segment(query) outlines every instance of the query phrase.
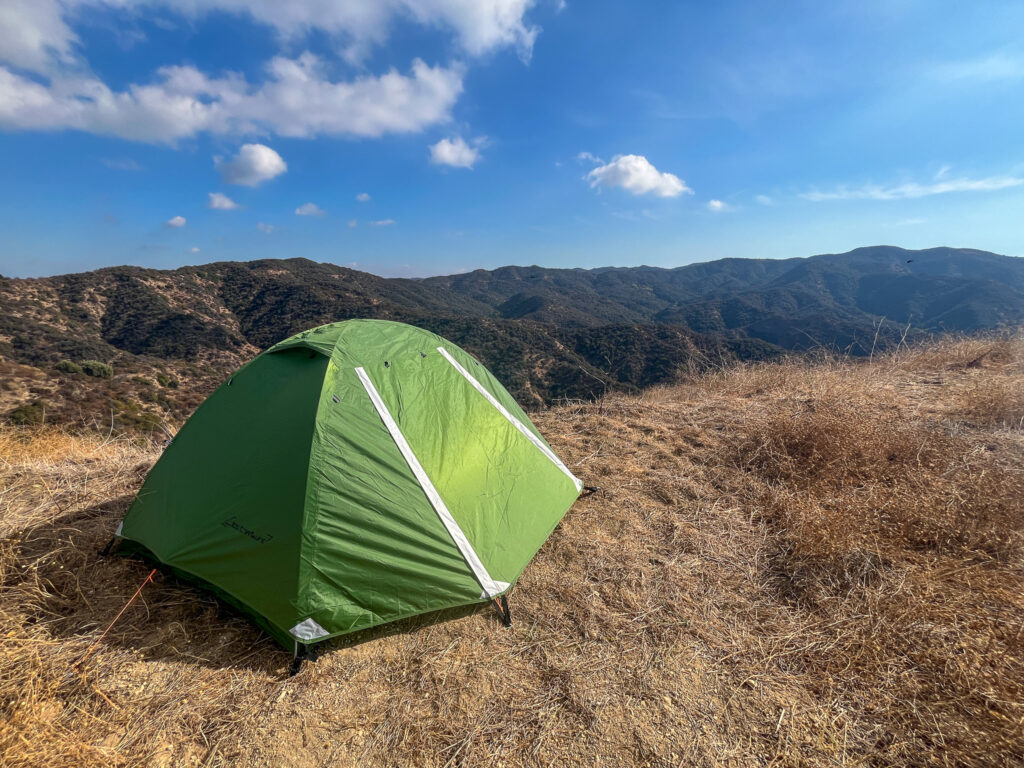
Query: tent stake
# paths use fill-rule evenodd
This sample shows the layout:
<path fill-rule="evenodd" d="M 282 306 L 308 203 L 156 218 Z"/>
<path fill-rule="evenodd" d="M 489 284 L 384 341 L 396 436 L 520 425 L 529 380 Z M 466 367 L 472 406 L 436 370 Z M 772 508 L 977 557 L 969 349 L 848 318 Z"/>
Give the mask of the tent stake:
<path fill-rule="evenodd" d="M 303 664 L 303 662 L 307 657 L 309 649 L 308 645 L 296 642 L 294 656 L 289 668 L 289 677 L 294 677 L 300 670 Z"/>
<path fill-rule="evenodd" d="M 99 552 L 100 556 L 105 557 L 110 555 L 116 548 L 120 541 L 119 537 L 113 536 L 104 548 Z"/>
<path fill-rule="evenodd" d="M 512 623 L 510 612 L 506 595 L 502 595 L 498 598 L 491 599 L 494 606 L 501 619 L 503 626 L 507 627 L 511 627 Z"/>

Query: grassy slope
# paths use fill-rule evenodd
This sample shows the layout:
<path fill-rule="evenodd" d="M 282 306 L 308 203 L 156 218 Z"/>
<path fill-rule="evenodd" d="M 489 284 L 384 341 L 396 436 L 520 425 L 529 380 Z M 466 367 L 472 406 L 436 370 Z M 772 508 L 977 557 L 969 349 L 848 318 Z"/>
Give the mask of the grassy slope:
<path fill-rule="evenodd" d="M 1024 509 L 1024 342 L 964 339 L 860 364 L 838 361 L 735 367 L 678 386 L 556 409 L 537 415 L 537 423 L 572 469 L 602 491 L 579 501 L 525 574 L 512 598 L 515 627 L 505 631 L 487 610 L 441 622 L 408 621 L 364 635 L 288 679 L 284 654 L 245 621 L 228 615 L 207 595 L 162 578 L 148 588 L 77 674 L 66 674 L 148 573 L 140 563 L 96 556 L 158 452 L 146 446 L 50 431 L 0 431 L 0 763 L 10 766 L 171 765 L 377 766 L 394 765 L 1018 765 L 1024 750 Z"/>

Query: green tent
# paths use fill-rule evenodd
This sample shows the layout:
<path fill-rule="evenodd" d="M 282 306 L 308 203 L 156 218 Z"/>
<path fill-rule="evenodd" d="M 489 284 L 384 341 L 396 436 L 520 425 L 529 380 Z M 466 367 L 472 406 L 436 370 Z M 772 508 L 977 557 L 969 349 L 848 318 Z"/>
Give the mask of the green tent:
<path fill-rule="evenodd" d="M 287 648 L 299 651 L 312 643 L 406 617 L 499 598 L 505 594 L 581 492 L 581 485 L 498 381 L 468 353 L 431 332 L 391 321 L 351 320 L 311 329 L 278 343 L 240 369 L 199 407 L 158 460 L 117 531 L 123 552 L 141 554 L 206 587 L 245 612 Z"/>

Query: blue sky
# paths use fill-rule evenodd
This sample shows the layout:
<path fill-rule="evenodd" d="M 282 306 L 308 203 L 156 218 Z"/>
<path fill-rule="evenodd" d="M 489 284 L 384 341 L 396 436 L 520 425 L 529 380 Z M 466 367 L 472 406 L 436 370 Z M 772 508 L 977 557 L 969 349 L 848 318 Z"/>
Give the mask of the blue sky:
<path fill-rule="evenodd" d="M 671 266 L 717 258 L 803 256 L 883 243 L 908 247 L 967 246 L 1016 255 L 1024 253 L 1024 9 L 1020 2 L 596 2 L 545 0 L 290 0 L 3 0 L 0 20 L 0 274 L 39 276 L 127 263 L 160 268 L 233 259 L 307 257 L 387 275 L 421 276 L 520 263 L 562 267 L 645 264 Z"/>

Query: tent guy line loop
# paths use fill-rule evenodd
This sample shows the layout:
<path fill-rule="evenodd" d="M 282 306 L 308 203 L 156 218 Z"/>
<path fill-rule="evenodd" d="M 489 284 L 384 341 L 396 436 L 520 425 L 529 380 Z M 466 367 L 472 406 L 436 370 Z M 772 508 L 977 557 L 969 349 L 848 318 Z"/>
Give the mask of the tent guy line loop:
<path fill-rule="evenodd" d="M 157 572 L 157 568 L 153 568 L 135 592 L 101 634 L 90 646 L 80 659 L 69 669 L 67 674 L 69 675 L 73 672 L 80 672 L 82 666 L 92 654 L 106 635 L 132 604 L 140 595 L 145 586 L 152 581 Z"/>

